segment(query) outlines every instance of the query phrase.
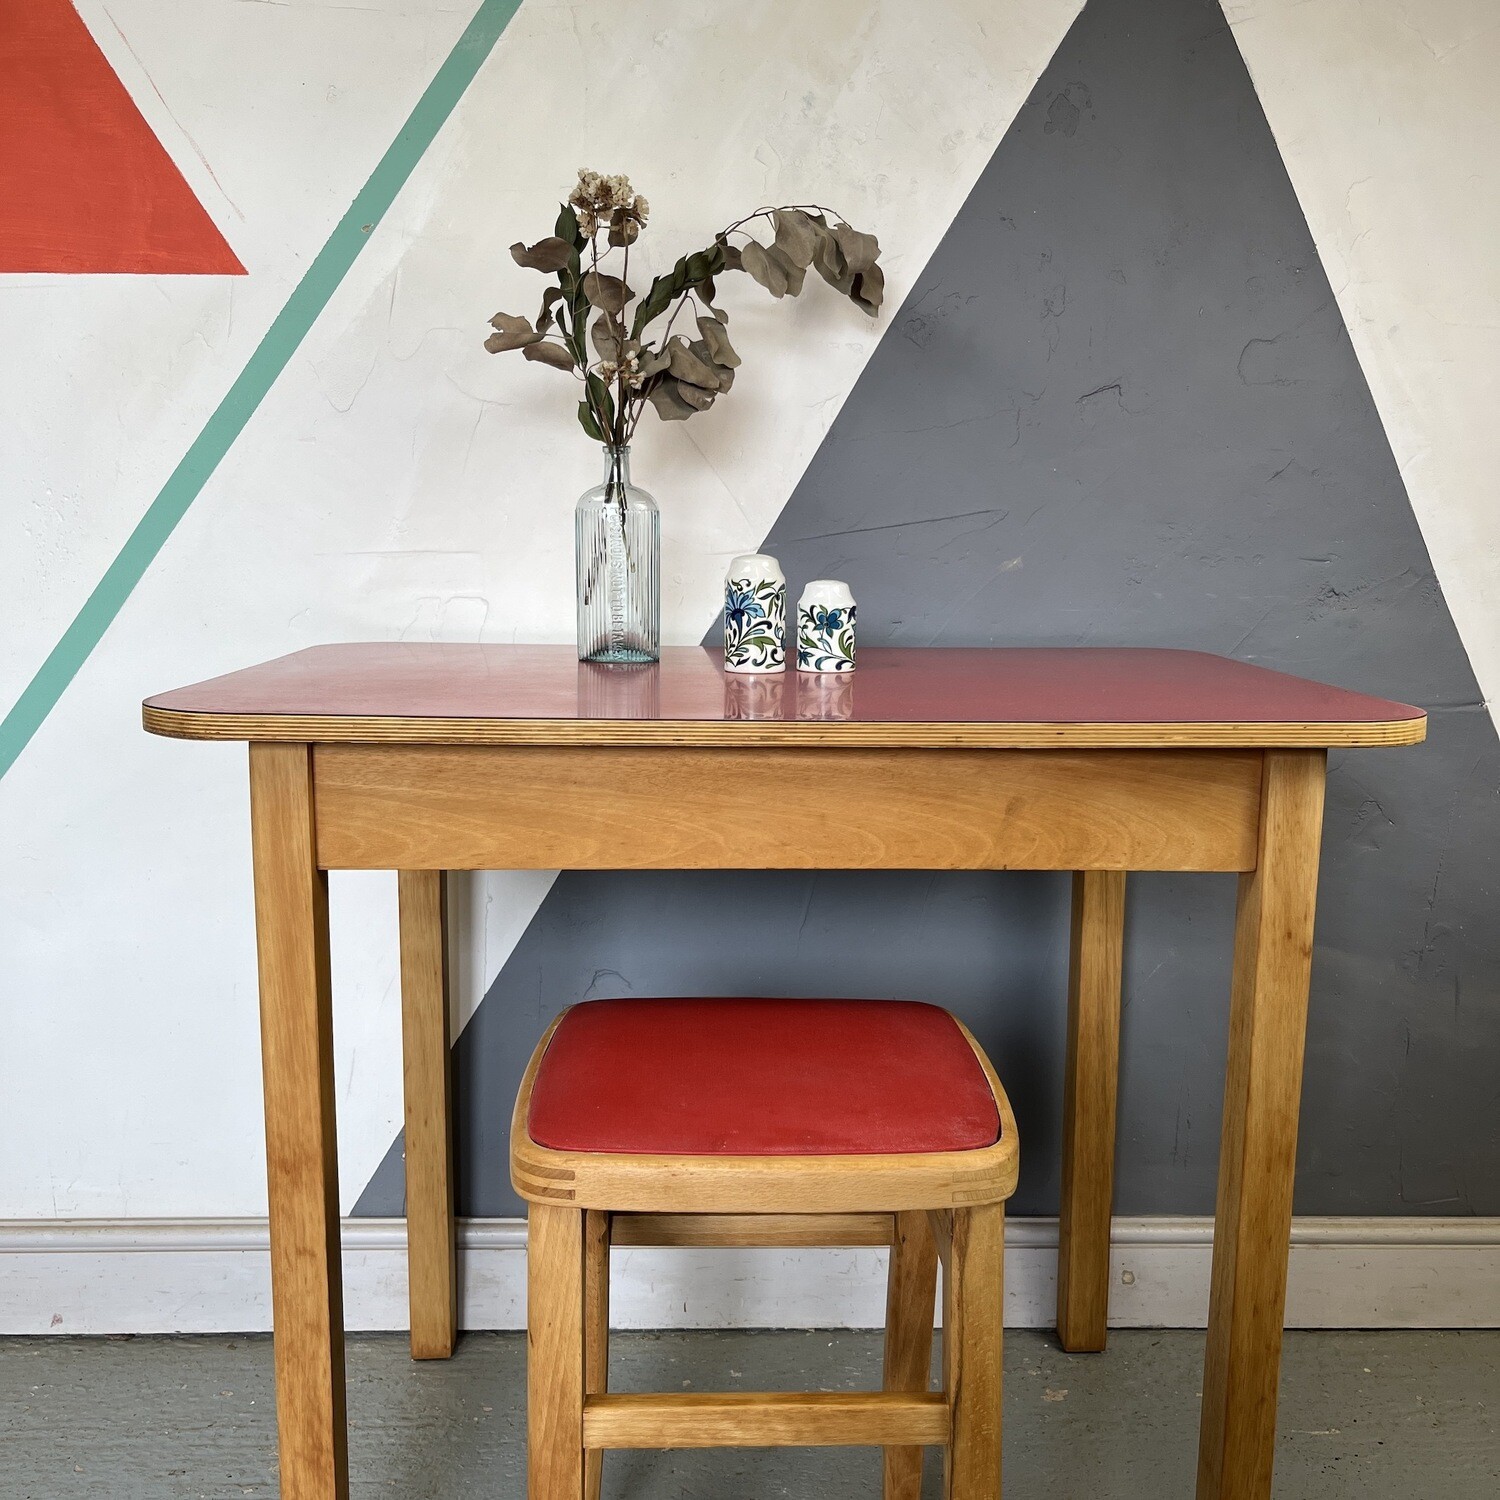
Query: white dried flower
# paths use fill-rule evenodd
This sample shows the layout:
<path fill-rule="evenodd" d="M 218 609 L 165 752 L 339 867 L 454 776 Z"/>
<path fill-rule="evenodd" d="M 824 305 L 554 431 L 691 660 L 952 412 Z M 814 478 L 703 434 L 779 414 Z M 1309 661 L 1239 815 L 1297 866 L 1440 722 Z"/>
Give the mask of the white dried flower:
<path fill-rule="evenodd" d="M 576 184 L 567 201 L 574 208 L 582 233 L 591 239 L 603 222 L 607 223 L 618 210 L 641 226 L 645 223 L 649 208 L 645 198 L 635 194 L 628 177 L 622 174 L 606 176 L 587 168 L 580 168 Z"/>
<path fill-rule="evenodd" d="M 621 378 L 629 389 L 638 389 L 645 380 L 640 370 L 638 352 L 630 351 L 620 361 L 608 360 L 601 361 L 595 368 L 595 372 L 608 385 Z"/>

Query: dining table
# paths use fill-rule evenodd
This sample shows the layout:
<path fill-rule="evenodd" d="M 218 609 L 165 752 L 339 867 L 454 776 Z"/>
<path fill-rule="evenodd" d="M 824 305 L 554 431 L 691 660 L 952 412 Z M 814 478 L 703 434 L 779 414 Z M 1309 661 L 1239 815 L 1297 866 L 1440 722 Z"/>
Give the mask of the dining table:
<path fill-rule="evenodd" d="M 684 646 L 638 666 L 581 662 L 567 645 L 374 642 L 316 646 L 146 699 L 144 728 L 180 740 L 247 741 L 264 1094 L 280 1479 L 283 1500 L 344 1500 L 348 1478 L 327 875 L 340 870 L 398 871 L 411 1351 L 416 1358 L 446 1358 L 458 1332 L 445 872 L 463 870 L 1017 870 L 1073 873 L 1056 1326 L 1065 1350 L 1103 1350 L 1107 1331 L 1126 879 L 1131 871 L 1236 872 L 1238 888 L 1196 1492 L 1198 1500 L 1267 1500 L 1271 1487 L 1298 1121 L 1328 750 L 1415 745 L 1427 731 L 1422 709 L 1195 650 L 1130 647 L 860 648 L 853 672 L 726 673 L 721 652 Z"/>

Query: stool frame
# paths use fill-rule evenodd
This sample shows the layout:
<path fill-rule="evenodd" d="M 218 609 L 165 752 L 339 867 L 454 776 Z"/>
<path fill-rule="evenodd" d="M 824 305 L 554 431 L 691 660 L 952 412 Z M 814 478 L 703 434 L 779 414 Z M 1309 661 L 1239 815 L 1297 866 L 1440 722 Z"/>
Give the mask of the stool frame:
<path fill-rule="evenodd" d="M 959 1023 L 986 1076 L 1000 1116 L 1000 1138 L 991 1146 L 955 1152 L 814 1156 L 678 1156 L 557 1151 L 537 1144 L 526 1129 L 536 1075 L 561 1015 L 541 1041 L 523 1077 L 512 1126 L 512 1178 L 528 1205 L 528 1494 L 531 1500 L 598 1500 L 603 1452 L 611 1448 L 869 1445 L 884 1448 L 884 1500 L 919 1500 L 923 1446 L 942 1445 L 947 1500 L 998 1500 L 1000 1486 L 1004 1204 L 1017 1184 L 1018 1150 L 1013 1112 L 994 1070 L 970 1033 Z M 890 1246 L 883 1388 L 879 1393 L 608 1393 L 609 1251 L 614 1244 L 729 1247 Z M 942 1391 L 928 1391 L 938 1261 L 944 1265 Z"/>

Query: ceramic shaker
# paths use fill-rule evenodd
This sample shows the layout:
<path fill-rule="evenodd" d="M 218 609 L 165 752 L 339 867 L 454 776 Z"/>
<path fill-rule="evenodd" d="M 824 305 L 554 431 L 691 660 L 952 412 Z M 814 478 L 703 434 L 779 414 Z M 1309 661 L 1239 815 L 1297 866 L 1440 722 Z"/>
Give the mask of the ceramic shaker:
<path fill-rule="evenodd" d="M 781 673 L 785 668 L 786 581 L 778 560 L 766 554 L 747 554 L 733 559 L 725 578 L 725 670 L 738 673 Z"/>
<path fill-rule="evenodd" d="M 856 604 L 848 585 L 839 580 L 814 580 L 806 586 L 797 608 L 796 660 L 799 672 L 830 673 L 853 671 L 855 664 L 855 632 Z"/>

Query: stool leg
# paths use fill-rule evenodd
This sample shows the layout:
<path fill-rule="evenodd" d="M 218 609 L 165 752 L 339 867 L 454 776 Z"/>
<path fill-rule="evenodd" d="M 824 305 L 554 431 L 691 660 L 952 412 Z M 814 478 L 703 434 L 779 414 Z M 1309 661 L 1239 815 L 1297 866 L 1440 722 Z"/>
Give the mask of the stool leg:
<path fill-rule="evenodd" d="M 532 1202 L 529 1206 L 528 1266 L 528 1500 L 582 1500 L 584 1478 L 582 1419 L 584 1384 L 584 1214 L 579 1210 Z"/>
<path fill-rule="evenodd" d="M 928 1391 L 936 1289 L 937 1247 L 924 1210 L 896 1213 L 888 1282 L 883 1388 L 889 1392 L 923 1392 Z M 884 1451 L 884 1500 L 920 1500 L 923 1450 L 919 1447 L 886 1447 Z"/>
<path fill-rule="evenodd" d="M 585 1359 L 584 1388 L 587 1395 L 600 1394 L 607 1392 L 610 1273 L 610 1214 L 591 1210 L 586 1213 L 584 1231 L 584 1333 Z M 602 1479 L 603 1449 L 585 1451 L 584 1466 L 584 1500 L 599 1500 Z"/>
<path fill-rule="evenodd" d="M 945 1500 L 1000 1500 L 1004 1205 L 994 1204 L 953 1211 L 951 1244 L 945 1266 L 942 1352 L 945 1390 L 951 1406 L 951 1435 L 945 1455 Z"/>

